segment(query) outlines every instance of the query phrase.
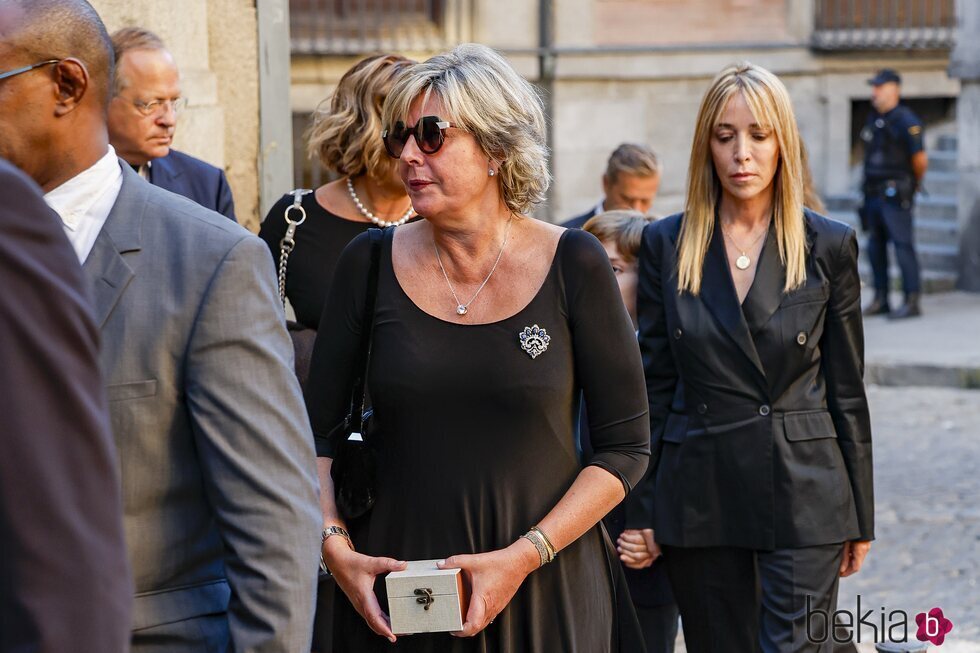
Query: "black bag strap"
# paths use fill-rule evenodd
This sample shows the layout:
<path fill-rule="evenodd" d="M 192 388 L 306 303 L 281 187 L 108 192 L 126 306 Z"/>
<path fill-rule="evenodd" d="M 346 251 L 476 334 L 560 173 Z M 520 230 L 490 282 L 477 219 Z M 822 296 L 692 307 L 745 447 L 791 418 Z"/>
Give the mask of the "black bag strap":
<path fill-rule="evenodd" d="M 361 339 L 357 364 L 358 375 L 353 386 L 350 409 L 347 419 L 348 423 L 347 434 L 348 439 L 363 439 L 366 419 L 365 410 L 365 383 L 370 362 L 375 310 L 377 295 L 382 243 L 384 233 L 383 229 L 371 228 L 367 231 L 371 242 L 369 275 L 363 317 L 361 325 Z M 355 414 L 357 422 L 355 431 Z"/>

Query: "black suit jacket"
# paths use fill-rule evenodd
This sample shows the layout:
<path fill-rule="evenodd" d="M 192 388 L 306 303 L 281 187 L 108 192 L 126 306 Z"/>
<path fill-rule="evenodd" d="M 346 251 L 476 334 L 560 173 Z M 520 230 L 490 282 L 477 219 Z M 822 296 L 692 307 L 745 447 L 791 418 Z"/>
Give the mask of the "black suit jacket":
<path fill-rule="evenodd" d="M 184 153 L 171 149 L 167 156 L 153 160 L 150 167 L 149 180 L 152 184 L 188 198 L 205 207 L 222 214 L 236 222 L 232 193 L 223 170 Z"/>
<path fill-rule="evenodd" d="M 587 212 L 572 218 L 565 222 L 560 224 L 561 227 L 571 229 L 575 228 L 580 230 L 588 220 L 597 215 L 596 207 L 594 207 Z"/>
<path fill-rule="evenodd" d="M 35 651 L 40 653 L 72 651 L 128 652 L 133 593 L 123 535 L 119 480 L 104 387 L 98 363 L 98 335 L 82 270 L 57 215 L 46 206 L 36 185 L 9 164 L 0 159 L 0 330 L 0 541 L 0 652 Z"/>
<path fill-rule="evenodd" d="M 640 488 L 659 542 L 680 547 L 734 546 L 761 549 L 799 547 L 873 538 L 872 450 L 869 413 L 863 382 L 863 333 L 855 232 L 850 227 L 805 210 L 805 226 L 809 244 L 806 285 L 784 295 L 785 273 L 772 230 L 760 255 L 755 281 L 742 306 L 738 302 L 717 224 L 704 264 L 701 295 L 677 294 L 675 247 L 683 215 L 674 215 L 645 227 L 640 259 L 638 313 L 652 424 L 651 486 Z"/>

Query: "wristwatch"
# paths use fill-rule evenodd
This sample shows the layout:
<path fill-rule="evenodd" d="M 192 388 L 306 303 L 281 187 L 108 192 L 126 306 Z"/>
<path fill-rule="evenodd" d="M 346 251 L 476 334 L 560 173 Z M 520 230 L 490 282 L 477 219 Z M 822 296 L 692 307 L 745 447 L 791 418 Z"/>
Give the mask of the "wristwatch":
<path fill-rule="evenodd" d="M 332 572 L 328 568 L 323 558 L 322 549 L 325 542 L 330 536 L 340 536 L 344 538 L 352 551 L 355 550 L 349 534 L 345 529 L 339 526 L 334 525 L 323 528 L 321 535 L 321 549 L 319 565 L 321 571 L 326 574 L 332 576 Z"/>

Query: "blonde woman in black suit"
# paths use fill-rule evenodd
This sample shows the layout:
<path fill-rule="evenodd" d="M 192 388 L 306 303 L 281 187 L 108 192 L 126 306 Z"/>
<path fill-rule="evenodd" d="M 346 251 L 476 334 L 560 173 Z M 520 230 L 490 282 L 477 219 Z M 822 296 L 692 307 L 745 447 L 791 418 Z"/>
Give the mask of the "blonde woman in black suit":
<path fill-rule="evenodd" d="M 853 230 L 804 208 L 801 143 L 789 95 L 775 74 L 747 63 L 729 66 L 716 77 L 701 103 L 694 139 L 685 212 L 647 226 L 640 256 L 639 327 L 651 412 L 654 528 L 681 613 L 689 652 L 829 652 L 832 640 L 817 619 L 807 631 L 806 610 L 835 610 L 839 577 L 858 572 L 873 539 L 872 451 L 869 416 L 863 381 L 863 343 L 856 239 Z"/>

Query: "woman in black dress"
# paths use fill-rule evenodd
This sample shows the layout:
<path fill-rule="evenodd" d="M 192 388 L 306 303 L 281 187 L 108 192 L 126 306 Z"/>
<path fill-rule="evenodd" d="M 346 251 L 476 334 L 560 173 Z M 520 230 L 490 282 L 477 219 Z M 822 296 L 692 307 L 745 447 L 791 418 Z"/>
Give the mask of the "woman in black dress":
<path fill-rule="evenodd" d="M 303 196 L 301 202 L 308 218 L 296 229 L 294 250 L 289 254 L 285 284 L 285 294 L 294 310 L 297 322 L 307 328 L 316 330 L 340 254 L 352 239 L 372 226 L 404 223 L 414 217 L 411 202 L 390 158 L 386 154 L 381 143 L 381 110 L 385 97 L 400 73 L 414 62 L 398 55 L 382 54 L 362 59 L 343 75 L 334 93 L 317 108 L 308 136 L 308 153 L 319 158 L 323 167 L 343 176 Z M 278 267 L 282 241 L 287 229 L 284 213 L 294 200 L 293 195 L 287 193 L 272 207 L 261 226 L 259 235 L 269 246 Z"/>
<path fill-rule="evenodd" d="M 398 55 L 382 54 L 363 59 L 344 74 L 333 94 L 317 108 L 308 137 L 308 149 L 311 156 L 317 156 L 324 167 L 343 176 L 300 198 L 306 218 L 294 233 L 295 247 L 288 255 L 284 285 L 285 296 L 294 310 L 296 324 L 289 324 L 296 349 L 296 372 L 304 386 L 311 346 L 340 255 L 349 242 L 375 225 L 401 222 L 415 218 L 411 203 L 392 163 L 381 143 L 381 109 L 385 98 L 398 75 L 414 62 Z M 261 226 L 259 235 L 269 247 L 279 269 L 283 236 L 287 233 L 286 210 L 290 209 L 292 221 L 299 218 L 298 212 L 290 208 L 294 201 L 293 194 L 287 194 L 273 206 Z M 325 578 L 319 587 L 313 651 L 330 653 L 333 585 Z"/>
<path fill-rule="evenodd" d="M 681 614 L 688 652 L 823 653 L 834 648 L 826 619 L 806 619 L 809 612 L 835 613 L 839 577 L 857 572 L 869 550 L 874 528 L 871 431 L 863 380 L 863 337 L 855 231 L 804 208 L 804 174 L 801 142 L 788 92 L 776 75 L 749 63 L 723 69 L 704 96 L 696 124 L 685 213 L 671 216 L 646 227 L 640 257 L 638 313 L 651 413 L 654 529 Z"/>
<path fill-rule="evenodd" d="M 344 419 L 349 399 L 367 285 L 369 238 L 359 235 L 342 255 L 325 310 L 314 353 L 308 403 L 316 437 L 326 537 L 321 551 L 339 586 L 334 644 L 343 651 L 505 652 L 556 651 L 584 653 L 643 650 L 615 551 L 598 522 L 642 476 L 647 466 L 649 425 L 637 342 L 604 250 L 593 236 L 523 217 L 548 187 L 543 111 L 535 91 L 498 55 L 484 46 L 466 45 L 411 68 L 396 84 L 385 106 L 386 142 L 422 221 L 384 233 L 368 385 L 374 411 L 372 437 L 378 449 L 378 501 L 368 515 L 345 525 L 333 502 L 331 431 Z M 385 616 L 384 574 L 417 559 L 444 559 L 444 566 L 461 568 L 473 594 L 462 632 L 394 637 Z M 573 432 L 581 389 L 588 401 L 594 458 L 584 470 L 579 463 Z"/>

